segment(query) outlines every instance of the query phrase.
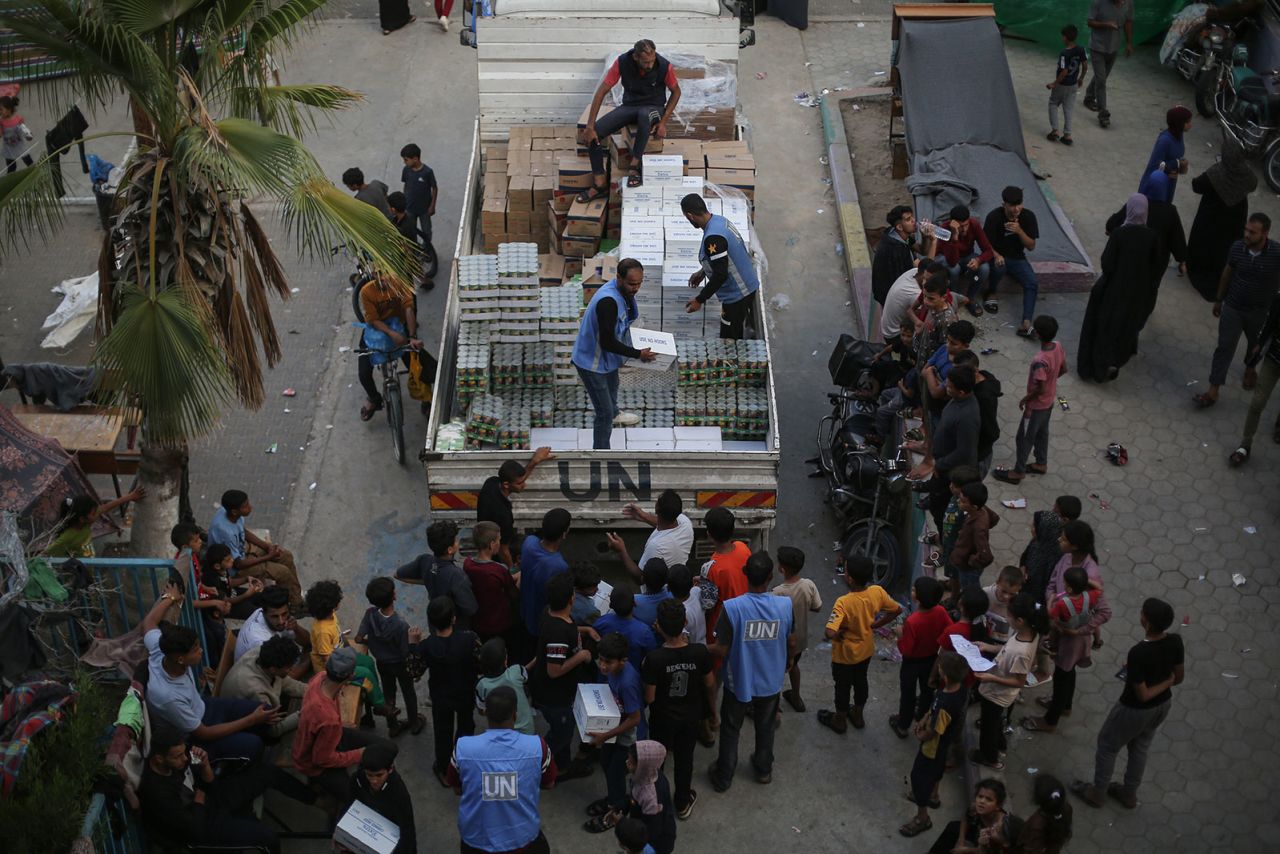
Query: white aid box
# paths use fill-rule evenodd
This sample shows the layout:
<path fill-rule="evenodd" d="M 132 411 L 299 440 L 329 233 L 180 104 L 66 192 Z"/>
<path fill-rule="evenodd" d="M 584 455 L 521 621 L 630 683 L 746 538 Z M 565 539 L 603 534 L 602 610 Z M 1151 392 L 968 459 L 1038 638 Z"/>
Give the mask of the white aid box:
<path fill-rule="evenodd" d="M 531 428 L 530 433 L 530 443 L 532 447 L 549 447 L 553 452 L 557 451 L 578 450 L 578 430 L 573 428 Z"/>
<path fill-rule="evenodd" d="M 632 346 L 639 350 L 650 349 L 656 357 L 651 363 L 633 359 L 628 361 L 629 366 L 655 371 L 664 371 L 670 368 L 675 360 L 677 353 L 674 335 L 659 330 L 645 329 L 632 326 L 630 333 Z"/>
<path fill-rule="evenodd" d="M 644 154 L 643 159 L 643 168 L 644 186 L 655 189 L 658 185 L 673 184 L 680 187 L 684 178 L 684 158 L 679 155 L 658 155 Z"/>
<path fill-rule="evenodd" d="M 619 725 L 621 718 L 620 711 L 608 684 L 583 684 L 578 686 L 578 692 L 574 704 L 574 714 L 581 740 L 587 742 L 590 735 L 609 731 Z"/>
<path fill-rule="evenodd" d="M 576 430 L 577 436 L 577 450 L 592 450 L 594 442 L 594 430 L 589 428 L 581 428 Z M 616 427 L 611 430 L 610 450 L 625 450 L 625 428 Z M 574 380 L 580 383 L 580 378 L 575 375 Z M 592 413 L 588 411 L 588 419 L 592 418 Z"/>
<path fill-rule="evenodd" d="M 334 831 L 333 841 L 358 854 L 391 854 L 399 842 L 400 832 L 398 826 L 361 802 L 355 801 L 340 820 Z"/>

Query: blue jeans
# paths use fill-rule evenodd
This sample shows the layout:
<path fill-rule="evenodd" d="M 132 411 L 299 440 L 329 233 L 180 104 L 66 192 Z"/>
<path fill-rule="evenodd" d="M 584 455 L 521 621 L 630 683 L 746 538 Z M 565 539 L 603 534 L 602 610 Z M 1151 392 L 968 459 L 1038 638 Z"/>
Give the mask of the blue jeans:
<path fill-rule="evenodd" d="M 200 743 L 207 751 L 211 759 L 241 759 L 252 762 L 257 760 L 263 749 L 263 737 L 268 731 L 267 727 L 257 727 L 237 732 L 212 741 Z M 255 700 L 219 698 L 206 698 L 202 724 L 212 726 L 238 720 L 250 714 L 262 704 Z"/>
<path fill-rule="evenodd" d="M 1023 290 L 1022 311 L 1022 321 L 1029 322 L 1033 319 L 1038 287 L 1036 276 L 1030 262 L 1025 259 L 1006 258 L 1003 267 L 996 265 L 991 270 L 988 294 L 994 293 L 1003 277 L 1008 275 L 1015 279 L 1021 286 Z"/>
<path fill-rule="evenodd" d="M 618 372 L 598 373 L 577 367 L 577 369 L 592 406 L 594 414 L 593 423 L 593 449 L 609 449 L 614 417 L 618 414 L 617 399 L 619 383 Z"/>
<path fill-rule="evenodd" d="M 538 705 L 537 709 L 541 712 L 549 727 L 546 737 L 546 742 L 558 769 L 562 773 L 569 767 L 572 757 L 571 749 L 575 726 L 575 721 L 572 707 L 558 707 Z"/>
<path fill-rule="evenodd" d="M 949 288 L 953 291 L 962 292 L 972 301 L 976 299 L 980 289 L 986 288 L 991 276 L 991 262 L 984 262 L 980 264 L 976 271 L 969 271 L 966 266 L 970 260 L 976 258 L 978 253 L 972 253 L 960 259 L 956 265 L 948 265 L 950 280 Z M 934 259 L 945 264 L 947 259 L 940 255 Z M 962 277 L 966 287 L 961 290 Z"/>

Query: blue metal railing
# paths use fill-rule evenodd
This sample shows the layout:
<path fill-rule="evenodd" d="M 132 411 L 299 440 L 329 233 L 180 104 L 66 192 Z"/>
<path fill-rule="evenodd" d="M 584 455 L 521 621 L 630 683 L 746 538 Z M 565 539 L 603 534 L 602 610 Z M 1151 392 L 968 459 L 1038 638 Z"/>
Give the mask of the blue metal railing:
<path fill-rule="evenodd" d="M 65 638 L 57 626 L 50 626 L 49 638 L 56 657 L 69 654 L 75 658 L 88 638 L 84 637 L 82 622 L 101 623 L 104 637 L 118 637 L 137 626 L 159 597 L 172 573 L 183 579 L 184 595 L 178 622 L 196 631 L 201 642 L 204 667 L 214 667 L 218 663 L 211 660 L 205 636 L 203 620 L 194 607 L 195 585 L 192 577 L 189 551 L 175 559 L 140 558 L 79 558 L 92 575 L 94 583 L 87 590 L 74 593 L 63 609 L 67 614 L 64 627 Z M 56 567 L 70 559 L 48 558 L 49 563 Z M 92 619 L 88 619 L 87 611 L 92 611 Z"/>
<path fill-rule="evenodd" d="M 139 822 L 122 800 L 116 799 L 108 802 L 103 794 L 95 794 L 86 813 L 81 830 L 81 836 L 91 839 L 95 854 L 144 854 L 149 850 Z"/>

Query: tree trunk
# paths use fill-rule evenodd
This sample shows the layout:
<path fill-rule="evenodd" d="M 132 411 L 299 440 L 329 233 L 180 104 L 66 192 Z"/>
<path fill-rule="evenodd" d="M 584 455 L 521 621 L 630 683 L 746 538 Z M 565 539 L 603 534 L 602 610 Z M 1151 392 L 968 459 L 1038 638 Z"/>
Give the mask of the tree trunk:
<path fill-rule="evenodd" d="M 181 491 L 183 465 L 187 457 L 185 448 L 171 448 L 157 447 L 144 442 L 141 449 L 138 479 L 138 485 L 146 490 L 147 496 L 134 506 L 130 551 L 137 557 L 171 557 L 175 551 L 170 538 L 172 528 L 179 520 L 179 499 Z"/>

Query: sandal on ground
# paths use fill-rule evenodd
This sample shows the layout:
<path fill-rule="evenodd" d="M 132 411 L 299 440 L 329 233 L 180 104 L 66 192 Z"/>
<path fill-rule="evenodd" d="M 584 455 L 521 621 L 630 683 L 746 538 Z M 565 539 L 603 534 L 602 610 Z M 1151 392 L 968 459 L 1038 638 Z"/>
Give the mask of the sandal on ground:
<path fill-rule="evenodd" d="M 1023 327 L 1021 326 L 1015 330 L 1015 334 L 1021 338 L 1033 340 L 1037 337 L 1033 329 L 1029 326 Z"/>
<path fill-rule="evenodd" d="M 1028 732 L 1038 732 L 1051 734 L 1056 732 L 1056 726 L 1050 726 L 1044 717 L 1032 717 L 1028 716 L 1021 719 L 1021 727 Z"/>
<path fill-rule="evenodd" d="M 613 829 L 621 817 L 621 812 L 618 810 L 611 810 L 605 814 L 592 818 L 585 822 L 583 826 L 586 831 L 592 833 L 602 833 Z"/>
<path fill-rule="evenodd" d="M 997 760 L 993 761 L 986 759 L 978 749 L 970 750 L 969 758 L 973 763 L 998 771 L 1004 770 L 1005 765 L 1003 761 Z"/>
<path fill-rule="evenodd" d="M 633 189 L 642 186 L 642 176 L 637 172 L 632 172 L 627 176 L 626 186 Z"/>
<path fill-rule="evenodd" d="M 1083 781 L 1078 780 L 1071 783 L 1070 788 L 1071 792 L 1077 795 L 1086 803 L 1092 807 L 1097 808 L 1101 808 L 1104 802 L 1092 785 Z"/>
<path fill-rule="evenodd" d="M 996 480 L 1015 485 L 1020 483 L 1025 478 L 1024 474 L 1016 471 L 1001 467 L 997 467 L 992 473 Z"/>
<path fill-rule="evenodd" d="M 592 802 L 586 808 L 586 812 L 588 816 L 595 817 L 603 816 L 614 810 L 607 796 Z"/>
<path fill-rule="evenodd" d="M 1249 459 L 1250 451 L 1247 447 L 1241 446 L 1236 449 L 1229 457 L 1229 465 L 1234 468 L 1243 465 Z"/>
<path fill-rule="evenodd" d="M 1047 140 L 1051 142 L 1058 141 L 1060 136 L 1057 130 L 1051 130 L 1046 137 Z"/>
<path fill-rule="evenodd" d="M 1063 135 L 1059 141 L 1063 144 L 1069 146 L 1073 144 L 1073 138 L 1069 135 Z"/>
<path fill-rule="evenodd" d="M 383 406 L 381 405 L 374 405 L 370 403 L 366 403 L 361 407 L 360 414 L 361 421 L 367 422 L 371 420 L 377 412 L 382 410 Z"/>
<path fill-rule="evenodd" d="M 1033 463 L 1027 465 L 1027 472 L 1032 474 L 1041 475 L 1047 474 L 1047 465 Z"/>
<path fill-rule="evenodd" d="M 845 717 L 837 712 L 825 709 L 821 709 L 817 714 L 817 719 L 820 724 L 840 734 L 844 734 L 847 730 L 847 726 Z"/>
<path fill-rule="evenodd" d="M 1206 393 L 1202 392 L 1193 396 L 1192 399 L 1198 409 L 1205 409 L 1211 407 L 1217 403 L 1217 398 L 1213 397 Z"/>
<path fill-rule="evenodd" d="M 608 195 L 608 183 L 602 185 L 597 185 L 593 184 L 590 188 L 579 193 L 576 197 L 576 201 L 582 203 L 587 203 Z"/>
<path fill-rule="evenodd" d="M 899 832 L 902 836 L 910 838 L 918 835 L 932 828 L 932 823 L 930 819 L 922 819 L 918 816 L 898 828 Z"/>
<path fill-rule="evenodd" d="M 928 802 L 926 806 L 931 809 L 941 809 L 941 802 L 939 798 L 931 798 Z M 919 805 L 912 792 L 909 791 L 904 794 L 904 798 L 909 802 L 913 804 Z"/>
<path fill-rule="evenodd" d="M 975 317 L 981 317 L 985 313 L 982 305 L 976 301 L 972 301 L 967 304 L 967 308 L 970 314 Z"/>
<path fill-rule="evenodd" d="M 999 301 L 993 298 L 989 298 L 983 301 L 983 306 L 986 311 L 994 314 L 999 312 Z"/>

